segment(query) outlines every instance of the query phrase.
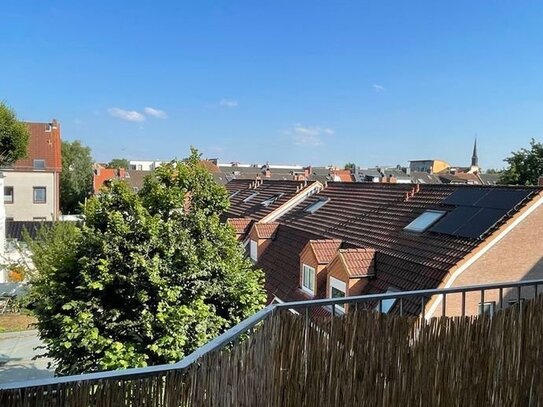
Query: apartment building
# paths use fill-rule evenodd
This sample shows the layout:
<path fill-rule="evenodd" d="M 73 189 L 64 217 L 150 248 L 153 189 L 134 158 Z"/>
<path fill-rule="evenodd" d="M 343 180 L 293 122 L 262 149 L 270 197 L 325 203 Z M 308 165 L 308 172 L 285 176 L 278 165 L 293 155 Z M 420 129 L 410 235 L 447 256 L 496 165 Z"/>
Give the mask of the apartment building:
<path fill-rule="evenodd" d="M 4 201 L 7 221 L 50 221 L 58 219 L 60 208 L 59 202 L 60 188 L 60 173 L 62 168 L 61 153 L 61 134 L 60 125 L 55 119 L 48 123 L 25 123 L 30 132 L 27 157 L 19 160 L 9 167 L 2 169 L 4 176 Z"/>

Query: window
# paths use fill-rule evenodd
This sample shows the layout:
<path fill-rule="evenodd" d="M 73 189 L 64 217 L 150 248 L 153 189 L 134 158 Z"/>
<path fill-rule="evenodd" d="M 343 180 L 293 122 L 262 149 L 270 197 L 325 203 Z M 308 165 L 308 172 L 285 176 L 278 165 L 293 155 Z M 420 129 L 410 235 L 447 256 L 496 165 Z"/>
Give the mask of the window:
<path fill-rule="evenodd" d="M 13 222 L 14 220 L 14 218 L 12 217 L 6 217 L 6 222 Z"/>
<path fill-rule="evenodd" d="M 330 276 L 329 279 L 329 298 L 342 298 L 346 296 L 346 283 L 340 280 Z M 338 304 L 334 306 L 336 311 L 343 313 L 345 312 L 345 308 L 344 304 Z"/>
<path fill-rule="evenodd" d="M 42 204 L 46 203 L 46 187 L 33 187 L 33 203 L 38 204 Z"/>
<path fill-rule="evenodd" d="M 253 193 L 249 196 L 244 199 L 243 201 L 244 203 L 248 202 L 252 199 L 258 195 L 258 192 L 254 192 L 256 193 Z"/>
<path fill-rule="evenodd" d="M 314 295 L 315 293 L 315 278 L 316 274 L 314 268 L 303 264 L 302 267 L 302 289 Z"/>
<path fill-rule="evenodd" d="M 33 217 L 33 221 L 46 221 L 46 217 Z"/>
<path fill-rule="evenodd" d="M 10 186 L 5 186 L 4 189 L 4 203 L 7 204 L 12 204 L 14 201 L 14 187 Z"/>
<path fill-rule="evenodd" d="M 142 164 L 138 164 L 137 166 L 137 170 L 142 171 L 143 169 L 143 165 Z"/>
<path fill-rule="evenodd" d="M 266 206 L 266 207 L 274 203 L 275 202 L 285 194 L 283 193 L 279 193 L 281 194 L 276 194 L 274 195 L 270 198 L 262 202 L 261 205 Z"/>
<path fill-rule="evenodd" d="M 257 260 L 257 253 L 258 249 L 257 242 L 253 240 L 251 240 L 250 243 L 250 258 L 254 261 L 256 262 Z"/>
<path fill-rule="evenodd" d="M 240 190 L 237 190 L 233 192 L 229 197 L 230 199 L 234 197 L 239 194 Z"/>
<path fill-rule="evenodd" d="M 34 160 L 33 161 L 33 168 L 36 169 L 41 169 L 39 170 L 45 169 L 45 160 L 41 159 L 36 159 Z"/>
<path fill-rule="evenodd" d="M 386 314 L 386 313 L 390 312 L 396 301 L 396 299 L 391 299 L 381 300 L 381 312 Z M 389 288 L 386 292 L 387 294 L 396 292 L 399 291 L 393 288 Z M 375 306 L 375 311 L 379 311 L 379 304 L 377 304 L 376 308 Z"/>
<path fill-rule="evenodd" d="M 320 198 L 320 199 L 316 201 L 317 202 L 311 204 L 304 209 L 304 211 L 310 213 L 314 213 L 323 206 L 330 201 L 330 198 Z"/>
<path fill-rule="evenodd" d="M 479 315 L 483 315 L 484 314 L 489 315 L 493 315 L 495 312 L 496 303 L 494 302 L 485 302 L 483 303 L 479 303 L 478 309 Z"/>
<path fill-rule="evenodd" d="M 414 220 L 405 227 L 404 230 L 415 232 L 423 232 L 426 230 L 447 213 L 444 211 L 427 210 Z"/>

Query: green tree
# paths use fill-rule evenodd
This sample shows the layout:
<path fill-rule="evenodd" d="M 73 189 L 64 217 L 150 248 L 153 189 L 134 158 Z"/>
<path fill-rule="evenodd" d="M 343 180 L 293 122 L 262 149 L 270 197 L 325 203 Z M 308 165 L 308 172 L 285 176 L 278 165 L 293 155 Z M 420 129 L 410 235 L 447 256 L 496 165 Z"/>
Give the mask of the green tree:
<path fill-rule="evenodd" d="M 62 213 L 81 213 L 81 205 L 92 192 L 93 178 L 92 160 L 90 148 L 82 145 L 78 140 L 72 142 L 62 141 L 62 171 L 60 177 L 60 205 Z"/>
<path fill-rule="evenodd" d="M 114 158 L 109 162 L 107 166 L 108 168 L 119 169 L 129 169 L 130 165 L 129 160 L 121 158 Z"/>
<path fill-rule="evenodd" d="M 483 173 L 488 174 L 490 174 L 495 175 L 500 174 L 504 171 L 502 170 L 495 169 L 493 168 L 489 168 Z"/>
<path fill-rule="evenodd" d="M 504 160 L 509 166 L 501 173 L 500 183 L 514 185 L 537 185 L 538 178 L 543 175 L 543 144 L 532 139 L 530 143 L 530 149 L 523 148 L 516 152 L 512 152 L 510 157 L 509 157 Z"/>
<path fill-rule="evenodd" d="M 17 120 L 15 112 L 3 102 L 0 102 L 0 167 L 8 166 L 17 160 L 26 157 L 28 142 L 30 136 L 29 131 L 25 124 Z"/>
<path fill-rule="evenodd" d="M 232 229 L 220 221 L 219 215 L 228 206 L 228 196 L 225 189 L 214 182 L 212 175 L 200 164 L 198 153 L 194 150 L 190 158 L 160 166 L 153 177 L 148 177 L 139 195 L 134 193 L 124 181 L 113 182 L 109 190 L 89 200 L 85 208 L 86 221 L 83 226 L 60 224 L 47 231 L 30 244 L 38 273 L 33 281 L 31 292 L 41 337 L 47 346 L 47 354 L 58 362 L 57 374 L 67 374 L 177 362 L 185 355 L 261 308 L 265 301 L 262 272 L 253 268 L 236 239 Z"/>
<path fill-rule="evenodd" d="M 349 162 L 345 164 L 344 167 L 345 170 L 355 170 L 356 168 L 356 167 L 355 163 Z"/>

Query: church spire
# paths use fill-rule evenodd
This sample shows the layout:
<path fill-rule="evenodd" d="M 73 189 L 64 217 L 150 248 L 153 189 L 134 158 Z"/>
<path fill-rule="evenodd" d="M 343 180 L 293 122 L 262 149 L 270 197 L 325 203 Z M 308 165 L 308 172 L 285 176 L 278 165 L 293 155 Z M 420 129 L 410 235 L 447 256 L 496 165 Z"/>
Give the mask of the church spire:
<path fill-rule="evenodd" d="M 478 163 L 477 148 L 477 138 L 475 138 L 474 144 L 472 157 L 471 162 L 471 166 L 478 167 Z"/>

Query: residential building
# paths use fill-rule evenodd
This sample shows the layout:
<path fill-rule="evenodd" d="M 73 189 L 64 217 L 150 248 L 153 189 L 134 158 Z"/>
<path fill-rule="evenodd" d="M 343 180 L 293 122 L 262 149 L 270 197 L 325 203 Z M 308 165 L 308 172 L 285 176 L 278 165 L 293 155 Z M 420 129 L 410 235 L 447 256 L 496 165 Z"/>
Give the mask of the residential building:
<path fill-rule="evenodd" d="M 269 300 L 289 301 L 437 288 L 543 278 L 543 241 L 538 235 L 543 228 L 543 187 L 498 187 L 445 184 L 419 184 L 415 185 L 372 183 L 330 183 L 314 189 L 311 193 L 296 187 L 296 182 L 284 181 L 280 188 L 291 190 L 290 195 L 262 214 L 262 197 L 258 198 L 254 184 L 229 183 L 226 188 L 234 195 L 227 217 L 230 223 L 240 225 L 236 230 L 238 239 L 244 242 L 253 261 L 264 270 Z M 423 305 L 405 302 L 403 311 L 415 314 L 424 312 L 429 316 L 436 312 L 437 300 Z M 478 313 L 480 299 L 475 296 L 468 297 L 467 313 Z M 498 306 L 498 292 L 486 297 L 484 306 Z M 447 312 L 452 315 L 460 314 L 459 303 L 447 302 Z M 397 303 L 384 304 L 384 311 L 397 312 Z"/>
<path fill-rule="evenodd" d="M 129 173 L 124 169 L 107 168 L 101 164 L 95 163 L 93 166 L 93 190 L 94 194 L 98 194 L 103 186 L 109 181 L 117 179 L 123 180 L 129 177 Z"/>
<path fill-rule="evenodd" d="M 127 170 L 138 171 L 152 171 L 158 167 L 158 166 L 162 165 L 163 161 L 151 160 L 129 160 L 130 166 Z"/>
<path fill-rule="evenodd" d="M 60 125 L 55 119 L 48 123 L 25 123 L 29 130 L 30 134 L 27 157 L 16 161 L 12 166 L 2 169 L 5 177 L 4 182 L 4 200 L 7 220 L 24 221 L 50 221 L 58 219 L 60 208 L 59 200 L 60 192 L 60 173 L 62 169 L 61 152 L 61 134 Z"/>
<path fill-rule="evenodd" d="M 424 160 L 409 160 L 410 165 L 409 166 L 410 172 L 424 172 L 432 174 L 441 172 L 445 171 L 451 167 L 448 163 L 442 160 L 430 159 Z"/>

